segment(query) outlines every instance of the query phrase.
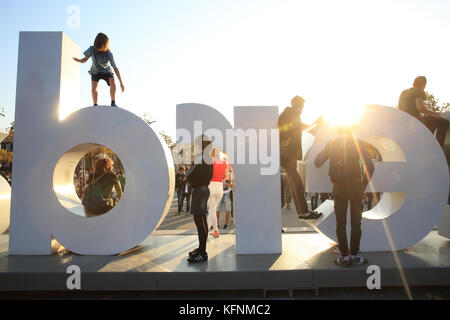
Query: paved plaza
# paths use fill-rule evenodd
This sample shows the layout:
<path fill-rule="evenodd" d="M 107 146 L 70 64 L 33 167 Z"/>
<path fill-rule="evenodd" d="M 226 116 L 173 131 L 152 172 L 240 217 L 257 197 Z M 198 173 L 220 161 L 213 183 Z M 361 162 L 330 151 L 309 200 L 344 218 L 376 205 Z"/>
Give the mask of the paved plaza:
<path fill-rule="evenodd" d="M 330 298 L 337 297 L 332 288 L 356 288 L 344 296 L 349 297 L 360 289 L 366 293 L 360 297 L 370 298 L 375 295 L 368 295 L 366 286 L 368 277 L 367 266 L 344 268 L 335 265 L 336 245 L 323 235 L 314 232 L 297 219 L 294 210 L 283 210 L 283 253 L 279 255 L 236 255 L 234 227 L 222 232 L 219 238 L 208 237 L 209 262 L 204 264 L 189 265 L 186 260 L 188 251 L 196 248 L 198 241 L 191 216 L 184 213 L 177 215 L 176 206 L 173 207 L 160 227 L 139 246 L 127 252 L 114 256 L 80 256 L 63 250 L 57 243 L 53 243 L 54 252 L 53 256 L 8 256 L 8 234 L 0 236 L 0 292 L 43 292 L 66 291 L 67 266 L 78 265 L 82 272 L 82 289 L 86 292 L 135 292 L 130 296 L 139 298 L 139 292 L 170 292 L 181 297 L 185 291 L 196 291 L 200 300 L 204 291 L 241 292 L 243 299 L 247 291 L 251 297 L 251 291 L 270 297 L 273 292 L 277 298 L 277 291 L 282 291 L 285 297 L 303 297 L 305 289 L 312 297 L 319 291 L 328 292 Z M 381 282 L 383 288 L 395 287 L 399 288 L 433 286 L 435 291 L 420 291 L 419 298 L 445 298 L 445 287 L 450 285 L 450 240 L 442 237 L 434 230 L 422 241 L 410 248 L 397 253 L 383 252 L 364 254 L 369 260 L 369 265 L 378 265 L 381 270 Z M 403 297 L 398 290 L 390 292 L 392 297 Z"/>

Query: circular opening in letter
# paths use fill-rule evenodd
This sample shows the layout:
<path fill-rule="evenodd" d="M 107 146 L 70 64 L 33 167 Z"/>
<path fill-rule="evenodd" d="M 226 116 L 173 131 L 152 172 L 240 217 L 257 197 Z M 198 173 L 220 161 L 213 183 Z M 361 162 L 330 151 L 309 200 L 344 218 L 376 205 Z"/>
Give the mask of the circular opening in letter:
<path fill-rule="evenodd" d="M 123 194 L 125 187 L 125 170 L 118 156 L 111 150 L 104 146 L 96 144 L 84 144 L 75 147 L 63 154 L 56 165 L 53 178 L 53 188 L 60 204 L 70 212 L 76 215 L 84 217 L 94 217 L 102 215 L 108 212 L 116 206 Z"/>

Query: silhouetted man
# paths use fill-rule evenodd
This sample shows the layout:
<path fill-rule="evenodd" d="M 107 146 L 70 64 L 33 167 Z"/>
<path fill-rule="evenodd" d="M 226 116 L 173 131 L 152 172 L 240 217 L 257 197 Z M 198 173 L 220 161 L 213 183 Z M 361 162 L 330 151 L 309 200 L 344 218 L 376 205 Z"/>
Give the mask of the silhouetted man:
<path fill-rule="evenodd" d="M 333 195 L 336 218 L 336 232 L 341 256 L 336 259 L 336 263 L 343 266 L 358 265 L 366 264 L 367 260 L 363 258 L 359 255 L 360 243 L 362 233 L 361 226 L 363 209 L 362 198 L 374 171 L 374 165 L 361 141 L 354 139 L 351 128 L 342 127 L 340 130 L 340 136 L 328 143 L 323 151 L 319 153 L 315 161 L 315 165 L 318 169 L 330 158 L 329 176 L 333 186 Z M 347 209 L 350 202 L 351 224 L 351 228 L 350 251 L 349 249 L 346 229 L 347 217 Z"/>
<path fill-rule="evenodd" d="M 414 79 L 413 87 L 402 92 L 400 96 L 398 105 L 400 110 L 408 113 L 423 123 L 433 134 L 437 129 L 437 133 L 436 137 L 441 147 L 443 147 L 449 126 L 449 122 L 438 114 L 427 109 L 424 102 L 426 98 L 425 89 L 427 82 L 427 77 L 421 76 Z"/>
<path fill-rule="evenodd" d="M 302 159 L 302 131 L 311 127 L 301 122 L 301 113 L 303 112 L 305 100 L 301 97 L 297 96 L 291 100 L 291 107 L 287 107 L 280 116 L 278 123 L 280 134 L 280 155 L 281 167 L 285 173 L 286 177 L 295 205 L 297 213 L 300 219 L 318 219 L 322 214 L 309 210 L 305 195 L 303 183 L 297 170 L 297 161 Z"/>

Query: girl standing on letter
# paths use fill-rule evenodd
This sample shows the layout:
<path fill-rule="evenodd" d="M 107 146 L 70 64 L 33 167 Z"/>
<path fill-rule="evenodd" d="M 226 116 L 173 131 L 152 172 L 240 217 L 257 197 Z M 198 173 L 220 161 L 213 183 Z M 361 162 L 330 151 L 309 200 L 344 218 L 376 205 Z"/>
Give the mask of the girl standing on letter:
<path fill-rule="evenodd" d="M 85 63 L 88 59 L 92 57 L 92 66 L 89 72 L 91 75 L 91 82 L 92 80 L 91 88 L 94 107 L 98 105 L 98 93 L 97 89 L 99 80 L 103 80 L 110 86 L 111 106 L 117 107 L 115 100 L 116 86 L 113 71 L 112 73 L 111 67 L 113 68 L 120 82 L 122 92 L 124 92 L 125 88 L 123 84 L 120 72 L 115 63 L 113 55 L 109 49 L 110 42 L 108 37 L 104 33 L 99 33 L 96 38 L 93 46 L 89 47 L 84 53 L 84 59 L 72 58 L 79 63 Z"/>

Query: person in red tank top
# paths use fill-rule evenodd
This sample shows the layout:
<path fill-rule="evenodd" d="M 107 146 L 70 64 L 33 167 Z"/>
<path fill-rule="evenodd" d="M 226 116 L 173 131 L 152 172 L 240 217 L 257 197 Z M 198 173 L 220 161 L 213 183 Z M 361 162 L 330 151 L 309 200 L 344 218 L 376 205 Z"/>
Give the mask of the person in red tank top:
<path fill-rule="evenodd" d="M 218 222 L 216 213 L 217 207 L 223 196 L 223 182 L 228 172 L 228 167 L 226 162 L 220 159 L 220 152 L 216 149 L 212 150 L 212 155 L 214 159 L 213 166 L 213 176 L 210 183 L 209 188 L 210 192 L 210 196 L 208 200 L 208 226 L 209 228 L 213 227 L 213 231 L 212 235 L 215 237 L 219 237 Z"/>
<path fill-rule="evenodd" d="M 214 160 L 213 166 L 214 164 L 213 178 L 210 180 L 213 182 L 223 182 L 225 176 L 225 172 L 227 168 L 227 164 L 225 161 L 219 160 Z"/>

